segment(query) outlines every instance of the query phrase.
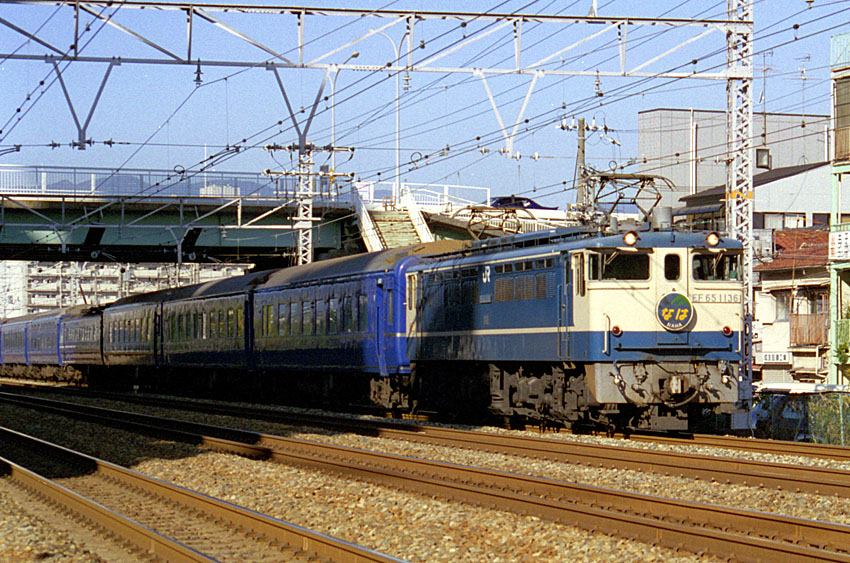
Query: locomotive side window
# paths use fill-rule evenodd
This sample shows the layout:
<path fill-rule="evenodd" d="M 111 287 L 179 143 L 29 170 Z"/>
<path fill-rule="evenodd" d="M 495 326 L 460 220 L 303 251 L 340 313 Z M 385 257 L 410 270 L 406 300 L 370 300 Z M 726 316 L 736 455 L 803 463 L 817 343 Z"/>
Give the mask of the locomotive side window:
<path fill-rule="evenodd" d="M 216 316 L 217 314 L 214 310 L 209 313 L 209 336 L 211 340 L 217 338 L 217 323 Z"/>
<path fill-rule="evenodd" d="M 665 279 L 669 281 L 674 281 L 680 279 L 680 257 L 675 254 L 669 254 L 665 256 L 664 265 Z"/>
<path fill-rule="evenodd" d="M 586 292 L 585 277 L 585 255 L 580 253 L 574 257 L 574 268 L 573 277 L 576 295 L 580 296 L 584 296 Z"/>
<path fill-rule="evenodd" d="M 592 253 L 589 257 L 589 279 L 594 280 L 609 280 L 640 281 L 649 280 L 649 256 L 645 254 L 640 254 L 613 252 L 607 253 Z"/>
<path fill-rule="evenodd" d="M 694 254 L 693 261 L 693 279 L 703 281 L 740 281 L 740 266 L 741 254 L 737 253 L 707 253 L 705 254 Z"/>

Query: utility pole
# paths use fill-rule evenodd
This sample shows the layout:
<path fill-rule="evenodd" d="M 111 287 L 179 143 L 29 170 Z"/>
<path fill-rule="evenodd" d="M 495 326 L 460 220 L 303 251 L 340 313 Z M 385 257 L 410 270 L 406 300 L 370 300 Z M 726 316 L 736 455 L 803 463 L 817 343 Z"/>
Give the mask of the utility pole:
<path fill-rule="evenodd" d="M 313 222 L 318 221 L 313 215 L 313 197 L 330 194 L 323 193 L 320 182 L 314 182 L 314 179 L 327 178 L 328 192 L 333 182 L 338 178 L 353 178 L 353 173 L 342 174 L 328 171 L 313 172 L 314 161 L 313 153 L 317 151 L 338 152 L 342 151 L 353 152 L 352 148 L 345 147 L 341 148 L 329 146 L 321 147 L 308 143 L 304 145 L 267 145 L 265 149 L 270 151 L 281 150 L 287 150 L 291 152 L 298 152 L 299 158 L 297 170 L 277 172 L 266 169 L 264 173 L 270 176 L 295 176 L 297 180 L 295 196 L 296 212 L 293 226 L 296 238 L 296 265 L 312 263 L 312 234 Z M 317 185 L 318 189 L 313 188 Z"/>
<path fill-rule="evenodd" d="M 578 134 L 577 153 L 576 168 L 578 177 L 576 203 L 584 209 L 589 204 L 589 200 L 587 192 L 586 173 L 586 159 L 585 150 L 586 146 L 585 127 L 585 120 L 583 117 L 578 119 Z"/>
<path fill-rule="evenodd" d="M 567 125 L 565 117 L 556 128 L 569 131 L 577 131 L 576 181 L 576 207 L 583 212 L 589 212 L 593 204 L 589 186 L 587 181 L 588 177 L 586 162 L 586 133 L 599 133 L 600 138 L 616 145 L 620 145 L 619 141 L 607 135 L 614 130 L 605 125 L 598 126 L 594 118 L 588 127 L 585 118 L 581 117 L 577 122 L 574 117 L 571 123 Z"/>

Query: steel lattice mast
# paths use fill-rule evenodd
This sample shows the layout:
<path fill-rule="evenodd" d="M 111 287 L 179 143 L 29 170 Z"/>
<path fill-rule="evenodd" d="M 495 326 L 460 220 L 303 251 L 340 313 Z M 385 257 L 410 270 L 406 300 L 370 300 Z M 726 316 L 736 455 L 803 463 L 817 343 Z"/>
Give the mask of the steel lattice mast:
<path fill-rule="evenodd" d="M 752 336 L 751 325 L 754 313 L 753 286 L 753 234 L 752 230 L 753 208 L 752 153 L 752 81 L 753 77 L 752 56 L 753 25 L 752 18 L 752 0 L 727 0 L 728 20 L 740 23 L 727 29 L 727 144 L 726 221 L 729 234 L 743 243 L 744 312 L 747 331 L 745 341 L 746 375 L 751 381 L 752 355 Z"/>

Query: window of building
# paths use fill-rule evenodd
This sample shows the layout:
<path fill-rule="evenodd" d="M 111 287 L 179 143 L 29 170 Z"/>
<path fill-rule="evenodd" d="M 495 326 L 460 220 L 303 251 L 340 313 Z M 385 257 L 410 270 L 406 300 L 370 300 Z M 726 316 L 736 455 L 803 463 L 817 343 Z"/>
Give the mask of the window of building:
<path fill-rule="evenodd" d="M 775 304 L 775 321 L 788 321 L 790 312 L 790 291 L 783 291 L 773 293 Z"/>
<path fill-rule="evenodd" d="M 824 292 L 821 293 L 813 293 L 809 294 L 809 310 L 811 314 L 828 314 L 828 294 Z"/>

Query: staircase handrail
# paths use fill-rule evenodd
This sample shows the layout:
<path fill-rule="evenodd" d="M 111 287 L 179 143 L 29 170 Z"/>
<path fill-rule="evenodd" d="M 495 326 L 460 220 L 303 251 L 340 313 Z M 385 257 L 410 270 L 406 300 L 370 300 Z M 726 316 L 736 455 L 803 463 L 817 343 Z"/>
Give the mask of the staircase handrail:
<path fill-rule="evenodd" d="M 352 185 L 351 190 L 351 200 L 360 225 L 361 235 L 368 251 L 372 252 L 385 249 L 380 239 L 379 235 L 370 215 L 364 204 L 356 187 Z"/>
<path fill-rule="evenodd" d="M 419 239 L 422 243 L 433 242 L 434 237 L 427 224 L 422 213 L 417 204 L 408 186 L 405 185 L 402 189 L 401 200 L 402 207 L 406 209 Z"/>

